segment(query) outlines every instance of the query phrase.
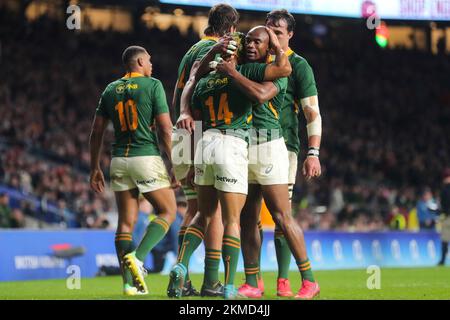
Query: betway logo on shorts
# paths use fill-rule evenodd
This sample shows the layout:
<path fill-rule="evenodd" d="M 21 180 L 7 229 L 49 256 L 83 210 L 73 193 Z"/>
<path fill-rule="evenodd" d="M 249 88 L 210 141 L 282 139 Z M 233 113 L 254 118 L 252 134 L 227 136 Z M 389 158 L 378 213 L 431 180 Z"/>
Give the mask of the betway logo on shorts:
<path fill-rule="evenodd" d="M 136 180 L 136 184 L 140 185 L 153 184 L 156 182 L 156 178 L 151 178 L 153 179 L 143 180 Z"/>
<path fill-rule="evenodd" d="M 217 175 L 216 176 L 216 180 L 219 180 L 217 181 L 228 183 L 235 184 L 237 183 L 237 179 L 233 178 L 221 177 Z"/>

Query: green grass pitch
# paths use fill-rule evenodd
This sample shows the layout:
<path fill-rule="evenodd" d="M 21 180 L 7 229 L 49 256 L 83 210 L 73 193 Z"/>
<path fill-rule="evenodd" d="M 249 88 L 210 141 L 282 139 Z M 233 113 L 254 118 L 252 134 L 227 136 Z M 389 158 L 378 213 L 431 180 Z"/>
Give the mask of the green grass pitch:
<path fill-rule="evenodd" d="M 381 289 L 368 290 L 367 285 L 367 280 L 370 275 L 363 270 L 316 271 L 315 276 L 321 287 L 320 299 L 332 300 L 339 299 L 365 300 L 388 299 L 412 299 L 416 300 L 435 299 L 441 299 L 450 300 L 450 267 L 434 267 L 432 268 L 391 268 L 381 269 Z M 48 300 L 59 299 L 81 299 L 85 300 L 100 299 L 148 299 L 155 300 L 168 299 L 165 293 L 168 282 L 168 275 L 149 275 L 146 280 L 151 294 L 143 297 L 124 297 L 121 293 L 121 278 L 117 276 L 81 279 L 81 290 L 72 290 L 66 289 L 66 279 L 11 282 L 0 282 L 0 299 L 44 299 Z M 266 289 L 264 299 L 279 299 L 276 295 L 276 272 L 263 272 Z M 292 272 L 290 278 L 293 291 L 298 291 L 300 280 L 298 273 Z M 202 278 L 202 274 L 193 274 L 191 277 L 196 288 L 200 289 Z M 245 275 L 239 273 L 235 281 L 240 284 Z M 193 298 L 182 298 L 187 300 Z"/>

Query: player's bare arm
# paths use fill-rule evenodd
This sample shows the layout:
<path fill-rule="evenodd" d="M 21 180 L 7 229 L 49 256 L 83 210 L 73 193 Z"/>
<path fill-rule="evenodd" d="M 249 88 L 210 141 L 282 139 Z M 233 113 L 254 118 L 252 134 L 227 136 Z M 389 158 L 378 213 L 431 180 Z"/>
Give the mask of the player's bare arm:
<path fill-rule="evenodd" d="M 275 34 L 271 29 L 266 27 L 269 37 L 271 51 L 273 51 L 275 55 L 275 61 L 267 66 L 265 73 L 264 80 L 268 81 L 272 81 L 282 77 L 286 77 L 290 75 L 292 71 L 292 68 L 289 61 L 287 56 L 281 46 Z"/>
<path fill-rule="evenodd" d="M 177 80 L 174 87 L 172 99 L 170 107 L 170 114 L 175 114 L 176 105 L 177 95 L 177 89 L 179 85 L 179 79 L 177 79 Z"/>
<path fill-rule="evenodd" d="M 218 42 L 211 48 L 205 56 L 201 59 L 197 69 L 192 73 L 196 81 L 197 81 L 210 71 L 210 62 L 213 61 L 217 54 L 220 54 L 221 56 L 226 58 L 234 54 L 237 48 L 236 44 L 231 36 L 225 36 L 220 38 Z"/>
<path fill-rule="evenodd" d="M 172 123 L 170 117 L 168 113 L 163 113 L 155 116 L 156 130 L 157 136 L 161 146 L 162 152 L 164 153 L 168 160 L 166 164 L 168 173 L 170 178 L 172 188 L 177 188 L 180 184 L 176 179 L 173 170 L 171 155 L 172 139 L 171 140 L 172 134 Z"/>
<path fill-rule="evenodd" d="M 195 124 L 193 120 L 190 106 L 190 102 L 196 85 L 199 79 L 200 79 L 211 70 L 209 64 L 214 59 L 217 54 L 225 55 L 229 55 L 233 54 L 237 47 L 231 42 L 232 38 L 228 36 L 225 36 L 220 38 L 217 44 L 212 47 L 208 52 L 200 61 L 196 61 L 192 66 L 188 81 L 187 81 L 182 93 L 180 100 L 180 116 L 177 122 L 177 128 L 182 128 L 188 130 L 191 134 L 195 128 Z"/>
<path fill-rule="evenodd" d="M 252 100 L 261 104 L 269 100 L 278 94 L 278 90 L 275 85 L 271 82 L 267 82 L 259 83 L 251 80 L 247 78 L 237 71 L 234 59 L 229 61 L 228 61 L 224 60 L 219 62 L 216 68 L 217 72 L 221 73 L 230 77 L 241 91 L 248 96 Z"/>
<path fill-rule="evenodd" d="M 301 104 L 304 115 L 307 123 L 308 145 L 308 154 L 303 164 L 302 172 L 305 177 L 308 180 L 314 177 L 317 177 L 321 175 L 321 167 L 319 157 L 319 151 L 321 142 L 322 128 L 322 121 L 320 113 L 319 105 L 317 96 L 312 96 L 302 99 L 301 100 Z"/>
<path fill-rule="evenodd" d="M 185 129 L 191 133 L 195 130 L 195 124 L 193 120 L 192 113 L 190 105 L 190 100 L 192 96 L 197 82 L 194 75 L 199 65 L 199 61 L 195 61 L 191 69 L 191 73 L 190 74 L 189 79 L 186 83 L 181 95 L 180 100 L 180 115 L 178 119 L 176 124 L 177 128 L 181 129 Z"/>
<path fill-rule="evenodd" d="M 194 189 L 195 189 L 196 186 L 194 182 L 195 174 L 195 167 L 191 166 L 188 172 L 186 177 L 186 181 L 187 185 Z M 192 116 L 194 121 L 201 121 L 202 119 L 201 112 L 197 109 L 193 109 L 192 112 Z M 191 141 L 191 163 L 194 163 L 195 149 L 195 139 L 190 139 Z"/>
<path fill-rule="evenodd" d="M 103 139 L 105 131 L 109 122 L 107 118 L 97 115 L 96 115 L 93 122 L 90 137 L 89 143 L 91 164 L 90 167 L 90 185 L 93 190 L 98 193 L 102 193 L 105 188 L 105 181 L 103 173 L 100 167 L 100 157 L 102 149 Z"/>

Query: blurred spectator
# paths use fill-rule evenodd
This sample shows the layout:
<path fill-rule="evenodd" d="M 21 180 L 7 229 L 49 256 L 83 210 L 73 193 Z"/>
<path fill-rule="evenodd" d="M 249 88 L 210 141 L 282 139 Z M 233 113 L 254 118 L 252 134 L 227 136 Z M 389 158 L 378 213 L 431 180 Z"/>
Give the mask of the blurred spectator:
<path fill-rule="evenodd" d="M 13 228 L 23 228 L 26 226 L 25 219 L 23 212 L 20 209 L 16 208 L 12 210 L 11 218 L 11 222 L 10 227 Z"/>
<path fill-rule="evenodd" d="M 421 197 L 417 204 L 417 213 L 421 229 L 430 229 L 428 230 L 434 229 L 437 217 L 436 212 L 438 207 L 436 201 L 434 200 L 432 192 L 429 188 L 425 188 L 422 192 Z"/>
<path fill-rule="evenodd" d="M 5 193 L 1 193 L 0 196 L 0 228 L 10 228 L 11 226 L 11 213 L 12 211 L 9 205 L 9 198 L 7 194 Z"/>
<path fill-rule="evenodd" d="M 391 210 L 390 215 L 389 213 L 390 219 L 390 228 L 394 230 L 399 230 L 401 231 L 406 229 L 407 227 L 407 217 L 405 217 L 405 214 L 401 212 L 399 208 L 395 205 Z"/>

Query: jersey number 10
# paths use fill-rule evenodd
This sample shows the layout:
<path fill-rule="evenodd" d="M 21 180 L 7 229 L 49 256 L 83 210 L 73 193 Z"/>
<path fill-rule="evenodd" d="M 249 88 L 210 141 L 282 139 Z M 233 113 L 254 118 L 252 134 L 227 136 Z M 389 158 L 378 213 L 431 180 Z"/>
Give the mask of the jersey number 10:
<path fill-rule="evenodd" d="M 138 126 L 138 117 L 136 104 L 132 99 L 125 101 L 125 105 L 122 100 L 115 106 L 115 110 L 117 110 L 119 115 L 119 119 L 121 127 L 121 131 L 135 131 Z"/>

